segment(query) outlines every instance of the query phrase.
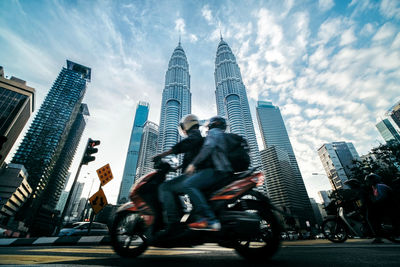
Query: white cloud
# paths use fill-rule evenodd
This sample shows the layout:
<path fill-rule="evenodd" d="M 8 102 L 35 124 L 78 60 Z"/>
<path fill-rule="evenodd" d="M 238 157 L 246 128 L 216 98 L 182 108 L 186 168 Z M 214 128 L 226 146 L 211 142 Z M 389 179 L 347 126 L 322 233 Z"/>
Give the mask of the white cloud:
<path fill-rule="evenodd" d="M 350 44 L 356 41 L 356 38 L 354 34 L 354 30 L 351 28 L 347 30 L 342 33 L 341 38 L 340 45 L 343 46 Z"/>
<path fill-rule="evenodd" d="M 189 36 L 190 40 L 190 42 L 194 43 L 198 41 L 198 37 L 194 34 L 190 34 Z"/>
<path fill-rule="evenodd" d="M 183 34 L 185 34 L 185 23 L 184 19 L 180 18 L 179 18 L 175 20 L 175 30 L 180 33 Z"/>
<path fill-rule="evenodd" d="M 382 0 L 379 9 L 382 14 L 387 18 L 391 18 L 400 19 L 400 2 L 396 0 Z"/>
<path fill-rule="evenodd" d="M 375 31 L 375 27 L 372 23 L 368 23 L 364 25 L 360 32 L 361 35 L 368 36 L 374 33 Z"/>
<path fill-rule="evenodd" d="M 201 10 L 202 15 L 206 20 L 208 23 L 212 23 L 213 17 L 212 18 L 212 13 L 208 5 L 205 5 Z"/>
<path fill-rule="evenodd" d="M 326 20 L 321 26 L 320 26 L 318 34 L 319 40 L 324 44 L 328 43 L 331 39 L 339 35 L 341 31 L 342 23 L 342 18 L 336 17 L 334 18 Z"/>
<path fill-rule="evenodd" d="M 381 41 L 391 37 L 396 33 L 396 29 L 395 28 L 390 22 L 386 23 L 381 27 L 380 27 L 375 35 L 374 34 L 373 40 L 376 41 Z"/>
<path fill-rule="evenodd" d="M 324 12 L 332 8 L 335 4 L 333 0 L 319 0 L 319 8 Z"/>

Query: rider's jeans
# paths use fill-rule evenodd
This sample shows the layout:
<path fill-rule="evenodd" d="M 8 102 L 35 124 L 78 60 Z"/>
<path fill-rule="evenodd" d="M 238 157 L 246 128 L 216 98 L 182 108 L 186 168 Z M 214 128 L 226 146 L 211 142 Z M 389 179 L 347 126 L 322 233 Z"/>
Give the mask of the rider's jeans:
<path fill-rule="evenodd" d="M 188 177 L 185 175 L 181 175 L 160 185 L 159 190 L 159 194 L 160 200 L 162 204 L 164 213 L 164 218 L 167 224 L 171 225 L 179 222 L 181 213 L 179 200 L 178 195 L 184 193 L 184 188 L 183 181 Z"/>
<path fill-rule="evenodd" d="M 219 178 L 215 171 L 211 168 L 210 168 L 200 170 L 191 176 L 186 179 L 183 183 L 185 192 L 189 197 L 194 209 L 197 214 L 207 218 L 209 220 L 215 220 L 215 215 L 207 203 L 207 201 L 201 191 L 203 191 L 209 188 L 218 182 Z"/>

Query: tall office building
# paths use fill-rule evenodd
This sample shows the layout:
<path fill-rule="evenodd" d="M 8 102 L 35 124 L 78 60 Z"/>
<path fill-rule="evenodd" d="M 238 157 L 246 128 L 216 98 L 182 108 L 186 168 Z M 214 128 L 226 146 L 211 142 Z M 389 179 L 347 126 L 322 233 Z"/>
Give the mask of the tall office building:
<path fill-rule="evenodd" d="M 17 218 L 24 221 L 30 228 L 32 235 L 41 235 L 46 234 L 52 229 L 49 229 L 49 221 L 42 225 L 37 219 L 38 211 L 44 212 L 42 208 L 47 200 L 47 196 L 53 195 L 51 191 L 57 191 L 59 186 L 53 186 L 54 183 L 59 183 L 57 171 L 63 169 L 60 165 L 65 160 L 59 156 L 67 154 L 66 151 L 73 148 L 68 145 L 69 136 L 75 134 L 71 131 L 81 108 L 81 103 L 86 90 L 87 84 L 90 80 L 91 76 L 91 69 L 82 65 L 67 60 L 67 67 L 62 69 L 45 99 L 12 160 L 12 163 L 21 164 L 25 167 L 28 173 L 28 181 L 33 189 L 33 193 L 29 199 L 17 214 Z M 48 214 L 52 219 L 54 214 Z"/>
<path fill-rule="evenodd" d="M 215 90 L 217 109 L 218 115 L 225 117 L 228 121 L 229 125 L 229 131 L 242 136 L 248 141 L 250 149 L 251 164 L 257 167 L 260 163 L 260 155 L 254 129 L 253 121 L 251 115 L 246 90 L 242 80 L 241 73 L 235 57 L 227 43 L 222 38 L 217 49 L 215 63 L 215 73 L 214 71 L 216 91 Z"/>
<path fill-rule="evenodd" d="M 400 130 L 400 101 L 399 101 L 392 107 L 388 110 L 387 115 L 388 116 L 390 117 Z"/>
<path fill-rule="evenodd" d="M 394 141 L 395 142 L 400 143 L 400 136 L 399 132 L 395 129 L 395 127 L 391 122 L 390 120 L 386 118 L 379 122 L 376 126 L 381 135 L 386 142 L 390 142 Z"/>
<path fill-rule="evenodd" d="M 154 170 L 153 165 L 152 159 L 157 153 L 158 126 L 158 125 L 152 122 L 147 121 L 144 127 L 140 148 L 140 150 L 137 167 L 136 178 L 138 178 Z"/>
<path fill-rule="evenodd" d="M 133 125 L 130 140 L 122 179 L 117 203 L 122 204 L 129 200 L 129 191 L 134 182 L 135 179 L 138 160 L 140 147 L 144 126 L 148 118 L 149 108 L 149 104 L 145 102 L 139 102 L 137 106 Z"/>
<path fill-rule="evenodd" d="M 5 159 L 32 113 L 34 109 L 34 99 L 35 89 L 27 86 L 25 81 L 14 77 L 8 79 L 4 77 L 4 72 L 3 67 L 0 66 L 0 167 L 1 167 Z"/>
<path fill-rule="evenodd" d="M 322 145 L 318 150 L 318 154 L 323 166 L 332 186 L 333 191 L 334 190 L 342 188 L 348 188 L 344 184 L 351 176 L 351 169 L 354 165 L 354 160 L 360 161 L 360 158 L 353 144 L 349 142 L 333 142 Z"/>
<path fill-rule="evenodd" d="M 275 106 L 270 102 L 262 101 L 258 101 L 256 111 L 260 130 L 265 149 L 262 153 L 262 164 L 266 173 L 266 178 L 267 190 L 273 202 L 280 202 L 280 206 L 289 209 L 290 213 L 299 218 L 299 223 L 304 227 L 307 221 L 314 222 L 314 215 L 299 167 L 280 111 L 279 107 Z"/>
<path fill-rule="evenodd" d="M 186 115 L 191 113 L 191 101 L 190 82 L 189 65 L 184 51 L 180 42 L 173 52 L 168 65 L 168 69 L 165 76 L 165 84 L 162 95 L 159 130 L 159 135 L 157 149 L 158 153 L 168 150 L 180 140 L 177 127 L 181 118 Z"/>

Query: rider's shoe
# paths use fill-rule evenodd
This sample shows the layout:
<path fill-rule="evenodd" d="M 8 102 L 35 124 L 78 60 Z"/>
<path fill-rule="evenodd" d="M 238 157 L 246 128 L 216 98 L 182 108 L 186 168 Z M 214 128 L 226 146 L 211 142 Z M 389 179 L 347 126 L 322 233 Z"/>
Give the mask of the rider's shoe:
<path fill-rule="evenodd" d="M 220 231 L 221 227 L 221 225 L 219 221 L 217 220 L 209 220 L 202 218 L 204 219 L 188 224 L 188 227 L 193 230 L 215 231 Z"/>

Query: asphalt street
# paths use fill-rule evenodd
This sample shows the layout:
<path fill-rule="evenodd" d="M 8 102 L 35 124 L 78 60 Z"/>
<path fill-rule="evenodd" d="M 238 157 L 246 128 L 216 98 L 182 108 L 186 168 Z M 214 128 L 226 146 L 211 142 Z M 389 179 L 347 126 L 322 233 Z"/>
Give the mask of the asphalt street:
<path fill-rule="evenodd" d="M 220 247 L 213 244 L 208 244 L 192 248 L 181 248 L 167 249 L 150 247 L 141 257 L 133 259 L 121 258 L 115 254 L 110 246 L 41 246 L 19 247 L 0 247 L 0 264 L 7 265 L 14 265 L 39 266 L 43 265 L 64 266 L 141 266 L 149 267 L 154 266 L 170 267 L 191 266 L 189 267 L 205 266 L 209 267 L 214 266 L 228 267 L 243 266 L 318 266 L 364 266 L 400 266 L 400 245 L 387 242 L 378 245 L 370 244 L 371 240 L 354 240 L 341 244 L 333 244 L 326 240 L 313 240 L 309 241 L 301 241 L 283 242 L 280 250 L 272 259 L 265 263 L 258 263 L 246 261 L 236 254 L 234 250 Z"/>

